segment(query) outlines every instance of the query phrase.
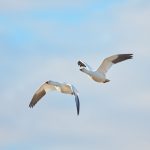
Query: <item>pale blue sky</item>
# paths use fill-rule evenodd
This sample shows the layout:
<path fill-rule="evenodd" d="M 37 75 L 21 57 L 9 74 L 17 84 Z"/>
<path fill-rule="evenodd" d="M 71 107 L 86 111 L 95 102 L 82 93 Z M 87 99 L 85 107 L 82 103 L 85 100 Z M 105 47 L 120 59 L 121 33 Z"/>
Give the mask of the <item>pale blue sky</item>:
<path fill-rule="evenodd" d="M 122 1 L 116 0 L 109 1 L 99 0 L 75 0 L 57 0 L 53 1 L 15 0 L 0 0 L 0 60 L 1 82 L 0 87 L 1 93 L 0 98 L 1 102 L 0 109 L 0 149 L 5 150 L 61 150 L 92 150 L 134 150 L 150 150 L 150 87 L 149 83 L 150 49 L 149 41 L 150 37 L 150 2 L 146 0 L 126 0 Z M 77 61 L 81 59 L 87 62 L 94 68 L 98 67 L 103 58 L 118 53 L 134 53 L 134 59 L 119 64 L 112 67 L 108 75 L 111 82 L 104 84 L 93 83 L 88 77 L 78 70 Z M 79 116 L 76 115 L 76 110 L 73 96 L 63 95 L 55 92 L 51 92 L 42 99 L 33 109 L 29 109 L 28 105 L 35 91 L 41 83 L 48 80 L 54 80 L 62 82 L 72 82 L 80 92 L 81 111 Z"/>

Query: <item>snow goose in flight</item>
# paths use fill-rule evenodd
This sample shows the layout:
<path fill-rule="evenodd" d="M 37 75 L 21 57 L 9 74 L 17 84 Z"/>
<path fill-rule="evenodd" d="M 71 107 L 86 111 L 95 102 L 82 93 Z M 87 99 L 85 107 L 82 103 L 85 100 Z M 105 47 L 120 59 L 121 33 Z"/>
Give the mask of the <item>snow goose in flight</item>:
<path fill-rule="evenodd" d="M 96 71 L 93 71 L 89 65 L 84 62 L 83 63 L 80 59 L 78 62 L 79 67 L 80 65 L 80 71 L 81 71 L 85 73 L 91 78 L 95 81 L 98 82 L 100 82 L 105 83 L 110 81 L 110 80 L 106 78 L 106 74 L 107 72 L 113 64 L 116 64 L 123 61 L 128 59 L 132 59 L 133 55 L 134 54 L 117 54 L 119 55 L 114 55 L 104 59 L 102 63 Z"/>
<path fill-rule="evenodd" d="M 30 108 L 34 106 L 49 90 L 54 91 L 58 91 L 62 93 L 67 94 L 74 95 L 75 97 L 76 106 L 77 110 L 77 114 L 79 115 L 80 105 L 78 94 L 78 92 L 74 86 L 70 84 L 64 83 L 60 83 L 52 81 L 48 81 L 43 84 L 41 86 L 35 93 L 33 96 L 33 97 L 29 105 Z"/>

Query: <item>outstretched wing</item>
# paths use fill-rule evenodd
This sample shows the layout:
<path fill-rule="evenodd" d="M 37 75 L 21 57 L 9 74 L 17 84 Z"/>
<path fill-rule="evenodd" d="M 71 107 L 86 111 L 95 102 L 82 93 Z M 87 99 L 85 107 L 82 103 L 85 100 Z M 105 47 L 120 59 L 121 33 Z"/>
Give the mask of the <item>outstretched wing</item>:
<path fill-rule="evenodd" d="M 73 92 L 73 94 L 75 97 L 76 106 L 77 110 L 77 115 L 79 115 L 80 109 L 80 103 L 77 89 L 72 85 L 70 85 Z"/>
<path fill-rule="evenodd" d="M 79 115 L 80 107 L 80 103 L 79 98 L 77 94 L 73 94 L 75 95 L 75 99 L 77 111 L 78 116 Z"/>
<path fill-rule="evenodd" d="M 78 64 L 80 67 L 85 67 L 89 70 L 92 71 L 93 70 L 87 63 L 83 62 L 80 60 L 79 59 Z"/>
<path fill-rule="evenodd" d="M 45 83 L 37 90 L 33 96 L 33 97 L 29 105 L 30 108 L 34 106 L 46 93 L 47 91 L 51 90 L 55 90 L 55 86 L 52 85 L 46 82 L 47 83 Z"/>
<path fill-rule="evenodd" d="M 123 61 L 128 59 L 132 59 L 133 55 L 134 54 L 117 54 L 119 55 L 114 55 L 104 59 L 102 63 L 98 69 L 97 70 L 97 71 L 105 73 L 107 73 L 107 72 L 113 64 L 115 64 Z"/>

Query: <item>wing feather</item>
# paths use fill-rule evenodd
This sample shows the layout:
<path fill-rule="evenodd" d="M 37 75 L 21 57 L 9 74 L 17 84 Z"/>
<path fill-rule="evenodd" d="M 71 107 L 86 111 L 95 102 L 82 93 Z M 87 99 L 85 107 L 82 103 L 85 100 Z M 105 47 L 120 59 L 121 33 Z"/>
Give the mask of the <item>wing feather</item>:
<path fill-rule="evenodd" d="M 79 98 L 77 94 L 75 94 L 75 99 L 77 111 L 78 116 L 79 115 L 80 107 L 80 103 Z"/>
<path fill-rule="evenodd" d="M 93 70 L 87 63 L 83 62 L 80 60 L 79 59 L 78 64 L 80 67 L 85 67 L 89 70 L 92 71 Z"/>
<path fill-rule="evenodd" d="M 55 86 L 53 86 L 53 85 L 48 83 L 44 83 L 35 93 L 33 96 L 31 101 L 29 105 L 30 108 L 34 106 L 46 93 L 47 92 L 50 90 L 56 90 Z"/>
<path fill-rule="evenodd" d="M 43 90 L 39 92 L 34 94 L 32 99 L 29 105 L 30 109 L 32 107 L 34 107 L 34 106 L 46 93 L 44 89 Z"/>
<path fill-rule="evenodd" d="M 77 115 L 79 115 L 80 109 L 80 103 L 77 89 L 72 85 L 70 85 L 73 92 L 73 94 L 75 97 L 76 107 L 77 111 Z"/>
<path fill-rule="evenodd" d="M 98 69 L 97 70 L 97 71 L 102 72 L 105 74 L 106 72 L 107 74 L 107 72 L 113 64 L 115 64 L 123 61 L 128 59 L 132 59 L 133 55 L 134 54 L 117 54 L 119 55 L 114 55 L 104 59 L 102 63 Z"/>
<path fill-rule="evenodd" d="M 70 94 L 74 95 L 75 97 L 76 107 L 77 111 L 77 115 L 79 115 L 80 108 L 80 104 L 78 95 L 78 91 L 76 89 L 73 85 L 64 83 L 62 84 L 58 83 L 60 84 L 57 83 L 56 85 L 56 82 L 48 81 L 50 82 L 45 82 L 35 93 L 33 96 L 33 97 L 29 105 L 29 107 L 34 107 L 35 104 L 50 90 L 56 90 L 63 93 Z"/>

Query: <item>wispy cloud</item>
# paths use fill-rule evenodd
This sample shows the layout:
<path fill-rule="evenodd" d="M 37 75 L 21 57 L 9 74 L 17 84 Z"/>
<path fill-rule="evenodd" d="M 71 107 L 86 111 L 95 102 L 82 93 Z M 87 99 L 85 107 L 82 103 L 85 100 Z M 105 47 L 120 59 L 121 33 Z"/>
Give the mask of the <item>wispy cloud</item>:
<path fill-rule="evenodd" d="M 150 87 L 148 81 L 149 74 L 148 69 L 150 64 L 149 57 L 149 21 L 148 17 L 150 13 L 149 8 L 148 1 L 126 1 L 108 9 L 101 11 L 97 8 L 91 8 L 88 13 L 84 13 L 85 9 L 79 13 L 75 14 L 73 22 L 70 17 L 66 17 L 67 13 L 62 15 L 58 14 L 53 16 L 51 12 L 45 18 L 45 12 L 41 16 L 30 13 L 24 13 L 20 15 L 8 15 L 1 18 L 0 30 L 1 34 L 0 54 L 1 83 L 0 87 L 1 93 L 0 97 L 1 101 L 0 112 L 0 148 L 5 150 L 14 149 L 51 149 L 96 149 L 115 150 L 126 149 L 131 150 L 135 149 L 140 150 L 140 149 L 149 150 L 150 147 L 149 142 L 150 137 L 149 130 L 149 117 L 150 112 L 149 91 Z M 134 53 L 134 60 L 123 62 L 112 67 L 107 77 L 112 81 L 107 84 L 99 84 L 92 81 L 84 74 L 78 70 L 77 61 L 80 59 L 88 63 L 95 69 L 99 66 L 102 59 L 112 54 L 121 53 L 126 53 L 129 52 Z M 51 92 L 47 95 L 33 109 L 29 109 L 28 106 L 34 92 L 45 80 L 52 80 L 70 82 L 74 84 L 80 92 L 81 112 L 79 117 L 76 116 L 76 111 L 74 97 Z M 53 9 L 63 8 L 84 7 L 88 3 L 92 3 L 92 1 L 85 2 L 71 1 L 40 2 L 28 1 L 0 1 L 1 12 L 22 11 L 32 9 L 40 9 L 53 7 Z"/>

